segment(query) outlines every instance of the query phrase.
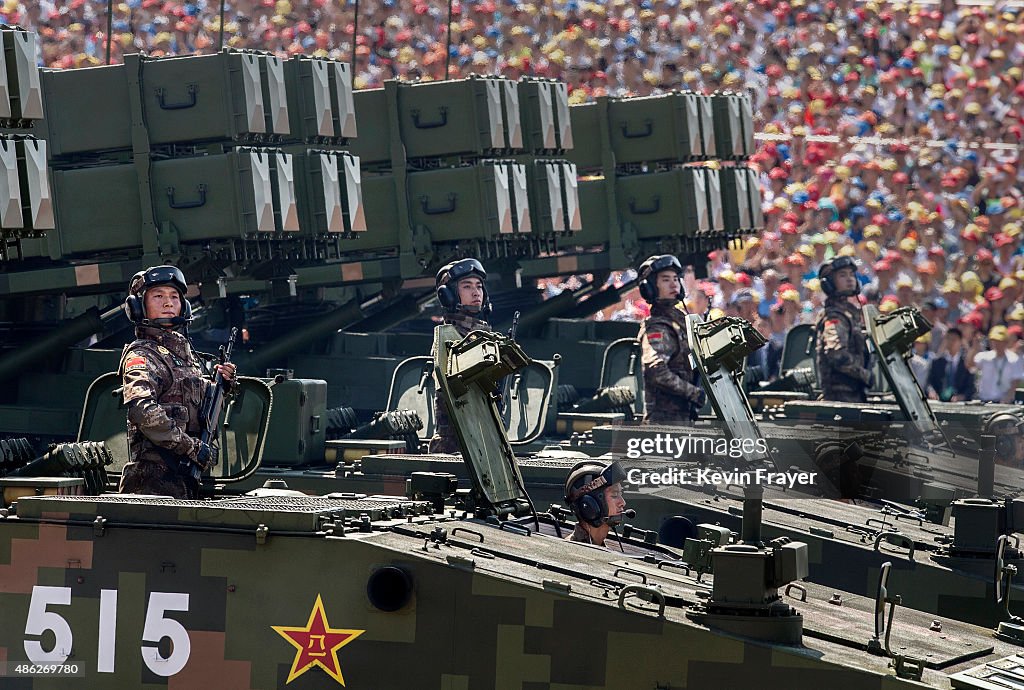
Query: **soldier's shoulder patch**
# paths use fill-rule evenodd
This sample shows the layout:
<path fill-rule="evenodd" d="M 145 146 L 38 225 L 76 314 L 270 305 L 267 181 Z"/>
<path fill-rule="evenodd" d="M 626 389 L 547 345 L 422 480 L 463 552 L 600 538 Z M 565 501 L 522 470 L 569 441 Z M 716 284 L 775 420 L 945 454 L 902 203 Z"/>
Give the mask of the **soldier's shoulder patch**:
<path fill-rule="evenodd" d="M 144 369 L 147 364 L 145 358 L 138 356 L 132 356 L 125 362 L 125 371 Z"/>
<path fill-rule="evenodd" d="M 165 347 L 161 345 L 158 345 L 157 348 L 160 353 L 165 355 L 169 355 L 170 351 Z"/>
<path fill-rule="evenodd" d="M 653 332 L 647 333 L 647 339 L 650 341 L 654 341 L 661 340 L 663 336 L 662 332 L 655 331 Z"/>
<path fill-rule="evenodd" d="M 831 318 L 833 319 L 828 319 L 825 321 L 825 325 L 828 326 L 838 326 L 840 322 L 840 320 L 836 318 Z"/>

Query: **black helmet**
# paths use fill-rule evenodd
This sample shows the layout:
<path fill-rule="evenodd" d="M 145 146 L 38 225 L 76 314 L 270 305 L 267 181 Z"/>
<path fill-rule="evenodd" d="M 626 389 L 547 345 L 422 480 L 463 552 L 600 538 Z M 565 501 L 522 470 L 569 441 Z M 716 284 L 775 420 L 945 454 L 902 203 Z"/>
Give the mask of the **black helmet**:
<path fill-rule="evenodd" d="M 856 295 L 860 293 L 861 285 L 859 280 L 855 280 L 855 287 L 853 291 L 845 294 L 840 294 L 834 282 L 834 274 L 842 269 L 851 268 L 856 275 L 857 269 L 856 261 L 852 257 L 846 256 L 838 256 L 831 261 L 823 265 L 819 271 L 818 277 L 820 282 L 821 287 L 827 296 L 847 297 Z"/>
<path fill-rule="evenodd" d="M 626 473 L 617 461 L 607 464 L 592 460 L 585 460 L 574 466 L 569 472 L 565 485 L 565 500 L 578 519 L 598 528 L 608 516 L 608 508 L 604 496 L 604 488 L 626 480 Z"/>
<path fill-rule="evenodd" d="M 1012 412 L 1005 411 L 993 414 L 985 423 L 983 434 L 995 436 L 995 448 L 997 460 L 1009 460 L 1016 461 L 1015 437 L 1024 434 L 1024 418 Z"/>
<path fill-rule="evenodd" d="M 652 256 L 645 260 L 638 269 L 639 289 L 642 298 L 652 304 L 658 299 L 658 292 L 656 284 L 658 273 L 667 270 L 674 270 L 678 276 L 683 274 L 683 268 L 676 256 L 667 254 Z M 683 299 L 684 295 L 681 291 L 679 299 Z"/>
<path fill-rule="evenodd" d="M 159 265 L 137 272 L 132 278 L 129 285 L 129 293 L 124 304 L 124 310 L 129 320 L 135 325 L 180 326 L 187 324 L 192 320 L 192 312 L 190 304 L 186 298 L 187 286 L 184 275 L 178 267 L 167 265 Z M 182 304 L 181 315 L 173 318 L 148 319 L 145 314 L 144 295 L 149 288 L 168 285 L 178 290 Z"/>
<path fill-rule="evenodd" d="M 479 261 L 474 258 L 467 258 L 448 263 L 439 269 L 435 278 L 435 285 L 438 299 L 443 309 L 448 312 L 459 312 L 464 311 L 459 299 L 457 288 L 458 282 L 466 277 L 477 276 L 484 284 L 483 302 L 479 311 L 472 314 L 485 319 L 491 312 L 491 305 L 486 287 L 487 273 Z"/>

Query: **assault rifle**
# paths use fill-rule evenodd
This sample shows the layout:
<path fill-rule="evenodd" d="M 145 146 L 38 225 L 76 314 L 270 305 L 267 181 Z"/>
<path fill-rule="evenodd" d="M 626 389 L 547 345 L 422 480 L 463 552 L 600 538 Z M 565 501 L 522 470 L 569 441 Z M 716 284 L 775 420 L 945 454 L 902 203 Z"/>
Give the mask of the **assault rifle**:
<path fill-rule="evenodd" d="M 226 388 L 222 373 L 218 370 L 214 373 L 213 384 L 204 396 L 200 409 L 199 418 L 202 430 L 199 440 L 215 449 L 214 442 L 218 439 L 217 426 L 223 407 Z M 236 339 L 238 329 L 232 327 L 227 343 L 219 348 L 219 364 L 230 364 L 233 345 Z M 205 468 L 192 461 L 187 461 L 187 473 L 195 483 L 199 484 L 202 472 Z M 215 465 L 218 457 L 214 455 L 211 466 Z"/>
<path fill-rule="evenodd" d="M 511 408 L 510 403 L 510 392 L 513 375 L 510 374 L 504 378 L 501 394 L 501 407 L 500 411 L 503 418 L 507 421 L 508 415 Z M 507 334 L 508 338 L 514 342 L 518 325 L 520 314 L 518 310 L 514 313 L 511 326 Z"/>

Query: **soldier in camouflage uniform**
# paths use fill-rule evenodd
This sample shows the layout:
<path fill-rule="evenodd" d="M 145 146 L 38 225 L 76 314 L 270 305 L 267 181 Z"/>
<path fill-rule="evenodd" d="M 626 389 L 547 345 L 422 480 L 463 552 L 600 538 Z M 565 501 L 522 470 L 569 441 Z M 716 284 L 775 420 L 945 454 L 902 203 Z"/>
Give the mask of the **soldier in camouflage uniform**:
<path fill-rule="evenodd" d="M 491 307 L 486 288 L 487 275 L 479 260 L 468 258 L 446 264 L 436 274 L 435 283 L 438 299 L 444 311 L 444 323 L 454 326 L 462 338 L 470 332 L 476 330 L 491 331 L 490 325 L 484 320 L 490 313 Z M 457 436 L 451 424 L 447 410 L 439 395 L 434 400 L 435 412 L 435 433 L 428 448 L 431 453 L 455 453 L 460 452 Z"/>
<path fill-rule="evenodd" d="M 572 541 L 604 546 L 611 526 L 621 522 L 626 506 L 623 496 L 621 482 L 625 480 L 626 473 L 618 462 L 607 464 L 592 460 L 580 462 L 570 470 L 565 485 L 564 495 L 566 504 L 570 507 L 577 521 L 574 531 L 567 539 Z"/>
<path fill-rule="evenodd" d="M 183 329 L 191 319 L 191 308 L 185 297 L 186 283 L 180 270 L 172 266 L 157 266 L 135 274 L 130 285 L 124 309 L 136 327 L 136 340 L 125 347 L 120 366 L 123 382 L 123 400 L 128 409 L 128 441 L 129 461 L 124 468 L 119 489 L 123 493 L 140 493 L 185 498 L 195 498 L 199 489 L 189 475 L 189 463 L 194 463 L 204 470 L 216 463 L 217 450 L 198 439 L 201 433 L 199 410 L 210 383 L 203 375 L 204 366 L 194 353 Z M 233 381 L 235 367 L 231 363 L 217 366 L 226 382 Z"/>
<path fill-rule="evenodd" d="M 690 351 L 686 335 L 684 298 L 680 279 L 683 269 L 677 258 L 671 254 L 649 257 L 639 268 L 640 295 L 651 304 L 650 316 L 643 323 L 638 336 L 641 343 L 645 399 L 645 424 L 682 424 L 694 420 L 705 401 L 705 393 L 696 381 L 688 359 Z"/>
<path fill-rule="evenodd" d="M 872 375 L 868 363 L 868 351 L 862 312 L 850 299 L 860 293 L 860 283 L 856 274 L 856 263 L 851 257 L 841 256 L 822 266 L 819 272 L 820 285 L 826 294 L 824 310 L 816 322 L 816 361 L 823 400 L 842 402 L 865 402 Z"/>

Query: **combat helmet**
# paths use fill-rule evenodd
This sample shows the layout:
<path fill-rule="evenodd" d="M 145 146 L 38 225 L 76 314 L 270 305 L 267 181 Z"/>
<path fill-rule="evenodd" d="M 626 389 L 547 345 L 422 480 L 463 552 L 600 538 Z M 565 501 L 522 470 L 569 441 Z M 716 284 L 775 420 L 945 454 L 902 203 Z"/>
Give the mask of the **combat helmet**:
<path fill-rule="evenodd" d="M 846 256 L 839 256 L 821 266 L 818 275 L 820 285 L 825 294 L 830 297 L 847 297 L 859 294 L 861 289 L 861 285 L 859 280 L 855 280 L 855 287 L 853 292 L 848 292 L 840 293 L 834 282 L 835 273 L 842 269 L 851 268 L 856 275 L 857 269 L 857 263 L 852 257 Z"/>
<path fill-rule="evenodd" d="M 645 260 L 640 266 L 638 270 L 639 288 L 641 297 L 649 303 L 654 304 L 658 298 L 658 292 L 656 283 L 658 273 L 667 270 L 674 270 L 679 277 L 683 274 L 683 268 L 677 257 L 667 254 L 665 255 L 654 255 Z M 686 295 L 681 291 L 678 299 L 684 299 Z"/>
<path fill-rule="evenodd" d="M 607 464 L 592 460 L 585 460 L 574 466 L 570 471 L 565 482 L 564 493 L 565 501 L 578 519 L 597 528 L 609 518 L 608 508 L 604 495 L 604 488 L 626 480 L 626 474 L 618 461 Z"/>
<path fill-rule="evenodd" d="M 123 305 L 124 310 L 129 320 L 136 326 L 184 326 L 193 320 L 191 305 L 186 298 L 187 286 L 183 273 L 177 267 L 169 265 L 159 265 L 137 272 L 130 281 L 128 294 Z M 148 319 L 145 312 L 144 295 L 147 290 L 160 286 L 171 286 L 179 292 L 182 305 L 180 316 L 169 318 Z"/>
<path fill-rule="evenodd" d="M 492 307 L 486 286 L 487 274 L 480 262 L 474 258 L 466 258 L 451 262 L 441 267 L 438 271 L 435 278 L 435 286 L 438 299 L 443 309 L 447 312 L 454 313 L 458 312 L 467 313 L 480 318 L 485 318 L 490 314 Z M 478 277 L 483 282 L 483 301 L 479 311 L 472 311 L 463 307 L 460 301 L 458 293 L 458 281 L 472 276 Z"/>

